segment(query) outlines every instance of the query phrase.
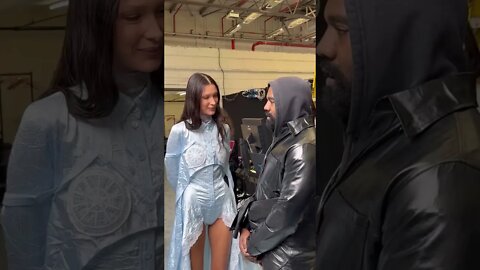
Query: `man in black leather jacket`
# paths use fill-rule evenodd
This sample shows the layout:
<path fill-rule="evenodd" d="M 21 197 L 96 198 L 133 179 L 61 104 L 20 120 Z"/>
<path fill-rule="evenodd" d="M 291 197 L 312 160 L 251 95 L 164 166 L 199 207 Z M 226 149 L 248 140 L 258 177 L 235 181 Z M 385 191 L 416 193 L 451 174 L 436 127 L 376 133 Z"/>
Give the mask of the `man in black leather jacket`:
<path fill-rule="evenodd" d="M 321 63 L 320 68 L 326 76 L 325 87 L 318 92 L 328 109 L 339 116 L 346 125 L 345 148 L 341 163 L 324 191 L 317 214 L 317 248 L 316 269 L 353 270 L 368 269 L 383 270 L 428 269 L 459 270 L 480 269 L 479 247 L 480 243 L 480 120 L 476 102 L 475 76 L 466 72 L 466 61 L 463 48 L 467 26 L 467 0 L 406 0 L 396 1 L 374 0 L 327 0 L 324 15 L 327 26 L 318 47 Z"/>
<path fill-rule="evenodd" d="M 308 270 L 314 268 L 315 248 L 314 230 L 315 199 L 315 130 L 312 115 L 312 99 L 309 83 L 299 78 L 291 77 L 285 77 L 270 82 L 267 94 L 267 102 L 264 108 L 267 116 L 267 121 L 272 125 L 274 136 L 273 141 L 266 153 L 263 169 L 258 182 L 255 194 L 248 213 L 248 229 L 243 229 L 240 238 L 240 249 L 245 256 L 257 258 L 265 270 L 280 269 Z"/>

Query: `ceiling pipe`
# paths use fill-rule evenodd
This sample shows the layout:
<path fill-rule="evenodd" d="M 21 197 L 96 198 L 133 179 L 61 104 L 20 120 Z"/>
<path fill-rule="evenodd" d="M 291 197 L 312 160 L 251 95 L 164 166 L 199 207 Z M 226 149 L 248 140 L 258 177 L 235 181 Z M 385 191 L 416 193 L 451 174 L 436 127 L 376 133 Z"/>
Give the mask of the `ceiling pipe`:
<path fill-rule="evenodd" d="M 313 16 L 311 17 L 299 14 L 295 14 L 276 12 L 262 10 L 246 8 L 244 7 L 237 7 L 227 6 L 219 4 L 212 3 L 207 5 L 212 8 L 217 8 L 223 10 L 229 10 L 234 9 L 238 11 L 254 12 L 258 12 L 263 14 L 264 15 L 269 16 L 273 16 L 292 19 L 301 18 L 313 18 Z M 202 2 L 187 0 L 165 0 L 165 2 L 176 3 L 181 3 L 185 5 L 200 6 L 205 6 L 206 4 Z"/>
<path fill-rule="evenodd" d="M 205 17 L 211 14 L 221 11 L 223 9 L 217 9 L 207 13 L 205 13 L 205 10 L 209 7 L 203 7 L 199 12 L 202 17 Z M 238 3 L 231 5 L 231 9 L 235 9 L 236 7 L 240 7 L 245 4 L 248 0 L 240 0 Z M 209 0 L 209 4 L 212 3 L 214 2 L 212 1 L 211 3 Z"/>
<path fill-rule="evenodd" d="M 265 38 L 267 34 L 266 27 L 266 22 L 273 18 L 273 16 L 270 16 L 269 18 L 264 21 L 264 34 Z"/>
<path fill-rule="evenodd" d="M 174 11 L 176 8 L 178 4 L 179 3 L 175 3 L 171 5 L 169 9 L 170 14 L 171 13 L 174 12 Z"/>
<path fill-rule="evenodd" d="M 180 5 L 176 11 L 175 12 L 173 16 L 173 31 L 175 34 L 176 30 L 176 16 L 180 9 L 182 8 L 183 4 L 180 4 Z"/>
<path fill-rule="evenodd" d="M 272 42 L 258 41 L 253 44 L 252 45 L 252 51 L 255 51 L 255 47 L 261 45 L 279 46 L 288 47 L 292 47 L 311 48 L 316 48 L 316 46 L 314 45 L 299 44 L 282 42 Z"/>
<path fill-rule="evenodd" d="M 221 32 L 223 36 L 224 34 L 224 19 L 228 14 L 228 13 L 224 15 L 221 19 Z"/>
<path fill-rule="evenodd" d="M 247 34 L 258 35 L 262 35 L 262 36 L 265 34 L 256 32 L 248 31 L 238 31 L 238 33 L 243 34 Z"/>
<path fill-rule="evenodd" d="M 200 39 L 214 39 L 229 40 L 233 39 L 231 37 L 217 36 L 208 35 L 200 34 L 180 33 L 177 33 L 167 32 L 165 34 L 166 36 L 179 37 L 202 38 Z M 260 40 L 257 38 L 236 38 L 237 42 L 238 40 L 245 41 L 254 41 L 256 42 Z M 278 42 L 283 42 L 283 44 L 289 44 L 288 41 L 280 41 Z M 310 46 L 314 47 L 316 46 L 312 45 Z"/>

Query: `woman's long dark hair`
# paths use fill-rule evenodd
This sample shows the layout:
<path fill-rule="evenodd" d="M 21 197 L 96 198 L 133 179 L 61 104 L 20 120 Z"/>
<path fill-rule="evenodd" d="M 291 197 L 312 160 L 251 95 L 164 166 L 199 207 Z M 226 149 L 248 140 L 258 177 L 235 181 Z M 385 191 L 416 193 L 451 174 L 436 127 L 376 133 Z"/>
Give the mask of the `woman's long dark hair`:
<path fill-rule="evenodd" d="M 118 12 L 119 0 L 70 0 L 69 4 L 64 42 L 60 59 L 52 81 L 51 89 L 44 93 L 41 97 L 45 97 L 60 91 L 64 93 L 69 112 L 76 117 L 85 118 L 97 118 L 108 116 L 112 111 L 118 100 L 118 90 L 113 79 L 113 51 L 114 29 Z M 73 86 L 84 86 L 87 93 L 87 98 L 83 99 L 73 93 L 69 88 Z M 152 74 L 153 83 L 163 77 L 162 72 L 157 71 Z"/>
<path fill-rule="evenodd" d="M 212 77 L 206 74 L 202 73 L 194 73 L 189 79 L 187 84 L 184 108 L 181 118 L 181 121 L 185 121 L 186 129 L 192 130 L 196 130 L 200 127 L 202 123 L 200 109 L 200 104 L 203 91 L 204 87 L 208 85 L 212 84 L 216 87 L 219 101 L 217 104 L 215 112 L 212 118 L 215 122 L 219 133 L 221 137 L 223 142 L 225 138 L 225 129 L 223 124 L 225 123 L 225 119 L 223 111 L 220 107 L 221 96 L 218 85 Z"/>

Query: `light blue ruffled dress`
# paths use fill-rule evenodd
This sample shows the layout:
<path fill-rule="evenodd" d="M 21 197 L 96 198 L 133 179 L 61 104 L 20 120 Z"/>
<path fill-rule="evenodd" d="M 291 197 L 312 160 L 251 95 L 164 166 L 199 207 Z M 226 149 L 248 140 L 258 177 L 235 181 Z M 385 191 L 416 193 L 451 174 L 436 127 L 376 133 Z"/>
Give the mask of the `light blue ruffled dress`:
<path fill-rule="evenodd" d="M 190 249 L 201 234 L 204 224 L 208 225 L 213 224 L 219 217 L 229 228 L 236 214 L 236 207 L 235 198 L 232 188 L 233 182 L 229 167 L 229 151 L 228 126 L 225 125 L 226 135 L 223 143 L 214 120 L 209 119 L 204 121 L 199 129 L 192 131 L 187 129 L 183 121 L 173 126 L 168 140 L 165 161 L 167 179 L 176 192 L 176 207 L 174 225 L 172 229 L 172 236 L 167 265 L 167 270 L 190 270 Z M 232 239 L 231 253 L 228 269 L 243 269 L 242 256 L 240 252 L 237 239 Z M 206 265 L 209 261 L 208 246 L 206 252 Z M 225 174 L 228 178 L 228 187 L 224 179 Z M 207 264 L 204 269 L 209 269 Z"/>

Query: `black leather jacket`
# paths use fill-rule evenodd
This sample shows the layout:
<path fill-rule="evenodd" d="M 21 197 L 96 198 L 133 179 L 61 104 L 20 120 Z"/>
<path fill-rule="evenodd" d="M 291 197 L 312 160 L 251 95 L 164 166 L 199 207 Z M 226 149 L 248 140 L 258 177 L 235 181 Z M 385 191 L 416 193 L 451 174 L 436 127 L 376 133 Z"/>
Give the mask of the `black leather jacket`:
<path fill-rule="evenodd" d="M 369 146 L 355 156 L 339 170 L 327 187 L 322 200 L 319 215 L 317 270 L 383 270 L 428 269 L 469 270 L 480 269 L 478 254 L 480 238 L 480 116 L 476 108 L 474 83 L 466 75 L 458 75 L 430 82 L 420 87 L 397 93 L 388 97 L 387 106 L 375 113 L 378 117 L 370 132 Z"/>
<path fill-rule="evenodd" d="M 471 74 L 463 73 L 466 69 L 464 45 L 467 26 L 468 9 L 467 0 L 444 0 L 435 2 L 411 0 L 394 1 L 374 0 L 344 0 L 348 23 L 348 35 L 351 46 L 352 63 L 350 112 L 345 134 L 345 148 L 340 166 L 324 191 L 318 214 L 317 270 L 480 270 L 479 248 L 480 243 L 480 116 L 477 110 L 475 79 Z M 322 57 L 335 65 L 344 60 L 337 57 L 346 51 L 335 49 L 337 38 L 334 25 L 331 20 L 319 46 Z M 336 14 L 338 5 L 326 8 Z M 322 68 L 328 76 L 337 77 L 327 69 Z"/>
<path fill-rule="evenodd" d="M 248 252 L 253 256 L 258 256 L 264 269 L 284 269 L 307 270 L 313 268 L 315 255 L 314 222 L 314 216 L 316 205 L 314 198 L 315 192 L 315 139 L 315 130 L 312 118 L 308 117 L 288 122 L 288 130 L 277 136 L 267 152 L 262 173 L 259 180 L 255 196 L 256 200 L 250 205 L 249 220 L 252 231 L 248 244 Z"/>

